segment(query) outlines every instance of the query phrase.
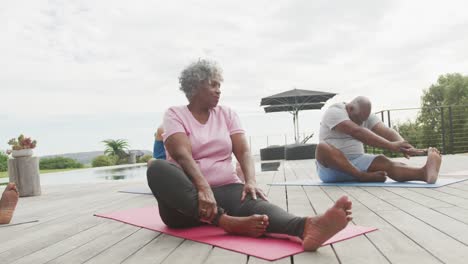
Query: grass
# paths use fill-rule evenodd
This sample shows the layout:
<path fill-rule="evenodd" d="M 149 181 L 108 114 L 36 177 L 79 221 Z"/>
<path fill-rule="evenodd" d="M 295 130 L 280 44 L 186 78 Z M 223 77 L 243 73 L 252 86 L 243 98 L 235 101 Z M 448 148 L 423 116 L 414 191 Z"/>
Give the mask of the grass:
<path fill-rule="evenodd" d="M 85 167 L 83 168 L 76 168 L 58 169 L 54 169 L 40 170 L 40 174 L 44 174 L 56 172 L 61 172 L 75 170 L 86 169 L 90 167 Z M 8 172 L 6 171 L 4 172 L 0 172 L 0 178 L 3 178 L 8 177 Z"/>

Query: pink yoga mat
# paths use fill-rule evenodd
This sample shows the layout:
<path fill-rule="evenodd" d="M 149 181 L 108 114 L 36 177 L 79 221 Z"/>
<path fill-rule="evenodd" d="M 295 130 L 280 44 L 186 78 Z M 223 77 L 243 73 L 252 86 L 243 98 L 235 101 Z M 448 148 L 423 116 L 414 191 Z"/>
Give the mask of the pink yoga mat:
<path fill-rule="evenodd" d="M 232 235 L 228 234 L 218 227 L 207 225 L 192 228 L 182 229 L 176 229 L 168 228 L 161 220 L 157 207 L 146 207 L 121 211 L 105 214 L 96 214 L 96 216 L 115 220 L 136 226 L 160 232 L 182 238 L 208 244 L 222 248 L 268 260 L 272 261 L 296 254 L 304 251 L 301 244 L 285 239 L 273 238 L 269 237 L 255 238 Z M 346 228 L 324 243 L 322 246 L 331 244 L 377 230 L 376 228 L 363 227 L 349 224 Z"/>

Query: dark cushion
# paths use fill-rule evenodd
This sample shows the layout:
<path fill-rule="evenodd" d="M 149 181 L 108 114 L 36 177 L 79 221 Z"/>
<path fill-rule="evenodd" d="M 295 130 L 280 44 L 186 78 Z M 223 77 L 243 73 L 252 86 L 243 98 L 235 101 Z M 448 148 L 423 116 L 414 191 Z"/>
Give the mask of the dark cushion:
<path fill-rule="evenodd" d="M 261 165 L 261 171 L 278 171 L 279 165 L 280 167 L 280 162 L 262 162 Z"/>
<path fill-rule="evenodd" d="M 290 144 L 292 145 L 287 145 L 285 148 L 285 159 L 288 160 L 313 159 L 315 158 L 315 152 L 317 145 L 318 144 Z"/>
<path fill-rule="evenodd" d="M 260 156 L 261 160 L 277 160 L 284 159 L 285 153 L 285 147 L 283 146 L 273 145 L 266 148 L 260 149 Z"/>

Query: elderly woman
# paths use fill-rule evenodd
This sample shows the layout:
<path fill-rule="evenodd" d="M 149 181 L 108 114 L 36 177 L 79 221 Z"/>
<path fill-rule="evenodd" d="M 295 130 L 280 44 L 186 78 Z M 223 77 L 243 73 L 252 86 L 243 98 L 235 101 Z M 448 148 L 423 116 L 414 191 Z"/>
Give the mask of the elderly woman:
<path fill-rule="evenodd" d="M 305 250 L 316 250 L 321 244 L 346 226 L 351 217 L 351 202 L 344 195 L 323 215 L 312 217 L 299 217 L 290 214 L 279 207 L 268 202 L 266 196 L 256 185 L 254 166 L 246 139 L 237 114 L 229 108 L 218 104 L 221 93 L 221 83 L 223 79 L 221 70 L 215 63 L 205 60 L 199 60 L 183 70 L 179 78 L 180 87 L 189 101 L 188 105 L 170 107 L 165 114 L 163 124 L 164 130 L 163 139 L 168 155 L 166 160 L 156 160 L 149 167 L 147 173 L 148 184 L 158 202 L 160 216 L 166 225 L 173 228 L 180 228 L 196 226 L 206 223 L 217 225 L 229 233 L 254 237 L 258 237 L 268 233 L 289 235 L 301 239 Z M 240 180 L 232 163 L 232 152 L 239 162 L 245 178 L 245 184 Z"/>

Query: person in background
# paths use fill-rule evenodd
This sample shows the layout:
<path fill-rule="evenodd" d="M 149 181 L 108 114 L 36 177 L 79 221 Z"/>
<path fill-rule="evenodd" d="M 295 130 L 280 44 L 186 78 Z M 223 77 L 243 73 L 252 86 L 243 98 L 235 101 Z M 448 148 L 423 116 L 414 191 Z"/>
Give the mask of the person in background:
<path fill-rule="evenodd" d="M 155 134 L 155 138 L 153 152 L 153 158 L 156 159 L 166 159 L 166 153 L 163 141 L 163 137 L 162 136 L 164 132 L 162 125 L 161 124 L 158 128 L 156 133 Z"/>
<path fill-rule="evenodd" d="M 161 159 L 165 160 L 166 158 L 166 153 L 163 140 L 162 135 L 165 132 L 161 124 L 154 135 L 155 137 L 153 148 L 153 158 L 151 158 L 147 163 L 148 168 L 152 162 L 156 160 Z"/>
<path fill-rule="evenodd" d="M 326 110 L 320 124 L 319 143 L 316 149 L 316 160 L 317 172 L 322 182 L 342 182 L 349 181 L 372 182 L 384 182 L 387 177 L 399 182 L 410 181 L 422 181 L 432 184 L 436 182 L 438 177 L 442 159 L 440 152 L 435 148 L 430 147 L 424 150 L 415 148 L 410 144 L 395 130 L 384 125 L 377 116 L 371 113 L 371 101 L 363 96 L 358 96 L 348 103 L 344 102 L 333 104 Z M 375 147 L 402 153 L 407 157 L 427 153 L 427 159 L 424 166 L 411 166 L 388 158 L 384 155 L 373 155 L 364 152 L 364 144 Z"/>

